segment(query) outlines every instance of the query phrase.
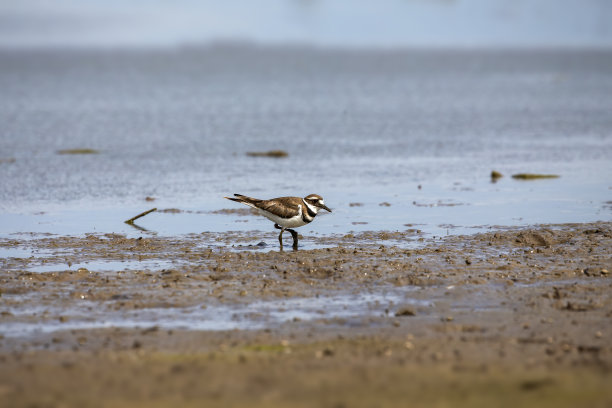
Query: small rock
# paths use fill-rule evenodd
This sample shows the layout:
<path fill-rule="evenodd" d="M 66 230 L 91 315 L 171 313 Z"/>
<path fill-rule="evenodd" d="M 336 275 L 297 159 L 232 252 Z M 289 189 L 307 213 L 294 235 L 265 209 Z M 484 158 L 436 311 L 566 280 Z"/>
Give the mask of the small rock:
<path fill-rule="evenodd" d="M 156 332 L 159 330 L 159 326 L 151 326 L 151 327 L 143 329 L 141 332 L 142 336 L 143 335 L 151 333 Z"/>
<path fill-rule="evenodd" d="M 415 316 L 416 314 L 415 310 L 412 308 L 408 307 L 405 307 L 398 309 L 395 314 L 396 317 L 407 316 Z"/>
<path fill-rule="evenodd" d="M 315 353 L 315 357 L 318 359 L 325 357 L 330 357 L 334 355 L 334 351 L 330 348 L 326 348 L 322 350 L 317 350 Z"/>

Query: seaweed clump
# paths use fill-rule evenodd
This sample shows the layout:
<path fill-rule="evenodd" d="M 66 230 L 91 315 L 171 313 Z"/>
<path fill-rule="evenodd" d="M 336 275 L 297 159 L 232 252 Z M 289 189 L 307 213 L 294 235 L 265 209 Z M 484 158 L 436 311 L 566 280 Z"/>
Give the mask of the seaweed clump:
<path fill-rule="evenodd" d="M 512 178 L 522 180 L 526 180 L 545 179 L 557 178 L 561 177 L 559 175 L 551 174 L 544 174 L 524 173 L 520 173 L 512 175 Z"/>
<path fill-rule="evenodd" d="M 99 151 L 94 149 L 86 148 L 79 148 L 75 149 L 66 149 L 60 150 L 56 153 L 61 154 L 70 154 L 74 155 L 83 154 L 99 154 Z"/>
<path fill-rule="evenodd" d="M 247 152 L 246 155 L 252 157 L 264 157 L 281 158 L 288 157 L 288 153 L 286 151 L 280 150 L 270 150 L 272 151 L 262 152 Z"/>

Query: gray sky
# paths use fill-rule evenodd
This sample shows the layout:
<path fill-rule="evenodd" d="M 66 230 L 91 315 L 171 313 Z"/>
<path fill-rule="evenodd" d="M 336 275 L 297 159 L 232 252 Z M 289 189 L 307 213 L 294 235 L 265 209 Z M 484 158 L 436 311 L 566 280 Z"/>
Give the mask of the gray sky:
<path fill-rule="evenodd" d="M 43 46 L 75 46 L 84 47 L 161 46 L 207 43 L 217 41 L 248 41 L 266 44 L 302 43 L 321 46 L 360 47 L 428 47 L 564 46 L 579 47 L 583 46 L 612 47 L 612 0 L 313 0 L 174 0 L 0 0 L 0 47 Z"/>

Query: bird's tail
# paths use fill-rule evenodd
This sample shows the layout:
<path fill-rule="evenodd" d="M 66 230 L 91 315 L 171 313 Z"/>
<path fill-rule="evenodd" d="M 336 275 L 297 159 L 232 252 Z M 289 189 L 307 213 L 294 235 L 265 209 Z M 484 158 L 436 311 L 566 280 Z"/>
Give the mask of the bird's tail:
<path fill-rule="evenodd" d="M 234 194 L 235 197 L 223 197 L 226 198 L 226 199 L 241 203 L 248 205 L 253 206 L 253 204 L 259 201 L 261 201 L 260 200 L 240 194 Z"/>

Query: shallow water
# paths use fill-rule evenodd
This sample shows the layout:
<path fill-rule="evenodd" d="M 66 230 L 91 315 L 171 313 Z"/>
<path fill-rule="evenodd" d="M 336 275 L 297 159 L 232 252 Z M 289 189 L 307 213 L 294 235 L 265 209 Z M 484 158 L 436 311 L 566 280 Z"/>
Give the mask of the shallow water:
<path fill-rule="evenodd" d="M 116 312 L 97 303 L 84 300 L 63 310 L 54 310 L 48 307 L 10 307 L 5 309 L 21 321 L 2 323 L 2 335 L 10 337 L 23 337 L 60 330 L 90 329 L 109 327 L 144 328 L 155 326 L 166 329 L 213 330 L 227 330 L 242 329 L 253 330 L 279 326 L 285 323 L 326 319 L 343 319 L 342 324 L 349 324 L 344 320 L 353 320 L 359 322 L 372 316 L 384 316 L 392 313 L 398 304 L 425 307 L 430 307 L 433 302 L 410 298 L 410 293 L 417 289 L 413 287 L 367 293 L 347 294 L 264 301 L 242 304 L 201 305 L 185 308 L 152 308 L 127 312 Z M 7 295 L 8 302 L 19 304 L 29 300 L 22 295 Z M 61 322 L 54 318 L 44 318 L 56 312 L 68 316 L 66 321 Z M 32 321 L 24 322 L 30 316 Z"/>
<path fill-rule="evenodd" d="M 321 194 L 333 210 L 300 231 L 310 236 L 370 230 L 401 230 L 415 227 L 429 234 L 463 233 L 496 226 L 611 220 L 612 129 L 612 71 L 612 51 L 338 51 L 293 47 L 228 46 L 158 50 L 92 51 L 0 51 L 0 122 L 0 237 L 19 232 L 78 234 L 93 232 L 116 232 L 135 236 L 145 233 L 122 222 L 149 208 L 175 208 L 191 212 L 150 214 L 135 223 L 151 233 L 166 235 L 235 230 L 272 230 L 266 219 L 209 213 L 239 206 L 221 197 L 237 192 L 263 198 L 285 195 Z M 559 179 L 518 181 L 508 176 L 521 172 L 560 174 Z M 290 154 L 286 159 L 247 157 L 245 152 L 284 149 Z M 79 155 L 57 154 L 60 149 L 95 148 L 99 154 Z M 488 177 L 493 168 L 506 176 L 493 185 Z"/>
<path fill-rule="evenodd" d="M 499 308 L 498 280 L 473 294 L 468 287 L 434 288 L 425 294 L 414 291 L 418 284 L 395 288 L 385 275 L 366 290 L 352 281 L 332 293 L 246 300 L 234 294 L 233 301 L 201 303 L 211 295 L 192 288 L 186 300 L 180 290 L 171 292 L 184 306 L 159 307 L 153 302 L 138 310 L 115 310 L 123 292 L 112 289 L 110 300 L 88 301 L 87 290 L 102 291 L 108 278 L 125 270 L 150 271 L 130 291 L 146 293 L 167 267 L 180 274 L 190 270 L 178 261 L 187 254 L 165 259 L 168 248 L 155 246 L 143 261 L 128 247 L 124 257 L 104 255 L 112 245 L 102 241 L 101 255 L 81 241 L 76 247 L 50 247 L 37 239 L 118 233 L 129 237 L 172 237 L 167 244 L 193 245 L 192 269 L 202 276 L 205 251 L 278 251 L 277 233 L 268 220 L 248 214 L 220 212 L 242 207 L 222 197 L 236 192 L 259 197 L 320 193 L 333 212 L 320 214 L 313 223 L 300 229 L 302 250 L 342 245 L 412 248 L 450 234 L 463 234 L 520 225 L 611 220 L 612 166 L 612 51 L 327 51 L 305 48 L 269 48 L 226 46 L 197 49 L 107 51 L 0 51 L 0 238 L 4 239 L 0 264 L 15 293 L 3 293 L 2 336 L 25 336 L 57 330 L 106 327 L 159 327 L 216 330 L 277 327 L 294 321 L 311 322 L 339 319 L 344 326 L 365 324 L 402 304 L 425 308 L 439 300 L 438 311 Z M 524 172 L 558 174 L 560 178 L 519 182 L 509 176 Z M 247 151 L 287 150 L 289 158 L 248 157 Z M 47 285 L 34 286 L 43 273 L 75 280 L 64 286 L 49 279 Z M 124 221 L 150 208 L 178 210 L 153 212 L 128 226 Z M 57 154 L 59 150 L 90 148 L 100 153 L 83 155 Z M 256 268 L 243 277 L 255 286 L 265 278 Z M 392 234 L 382 240 L 378 232 L 411 231 L 394 240 Z M 470 256 L 475 264 L 488 250 L 481 248 Z M 492 184 L 490 172 L 495 169 L 505 176 Z M 87 280 L 77 274 L 80 267 L 94 272 Z M 360 238 L 338 240 L 353 231 Z M 390 262 L 384 254 L 378 254 L 381 265 Z M 163 288 L 154 293 L 168 300 Z M 456 265 L 466 264 L 457 254 Z"/>
<path fill-rule="evenodd" d="M 29 266 L 26 270 L 31 272 L 41 273 L 63 271 L 76 271 L 82 268 L 95 270 L 98 271 L 119 271 L 127 269 L 144 269 L 155 270 L 170 267 L 174 264 L 170 261 L 166 261 L 157 259 L 156 260 L 136 261 L 138 260 L 120 261 L 110 261 L 106 260 L 92 261 L 72 264 L 60 263 L 46 263 L 41 265 Z"/>

